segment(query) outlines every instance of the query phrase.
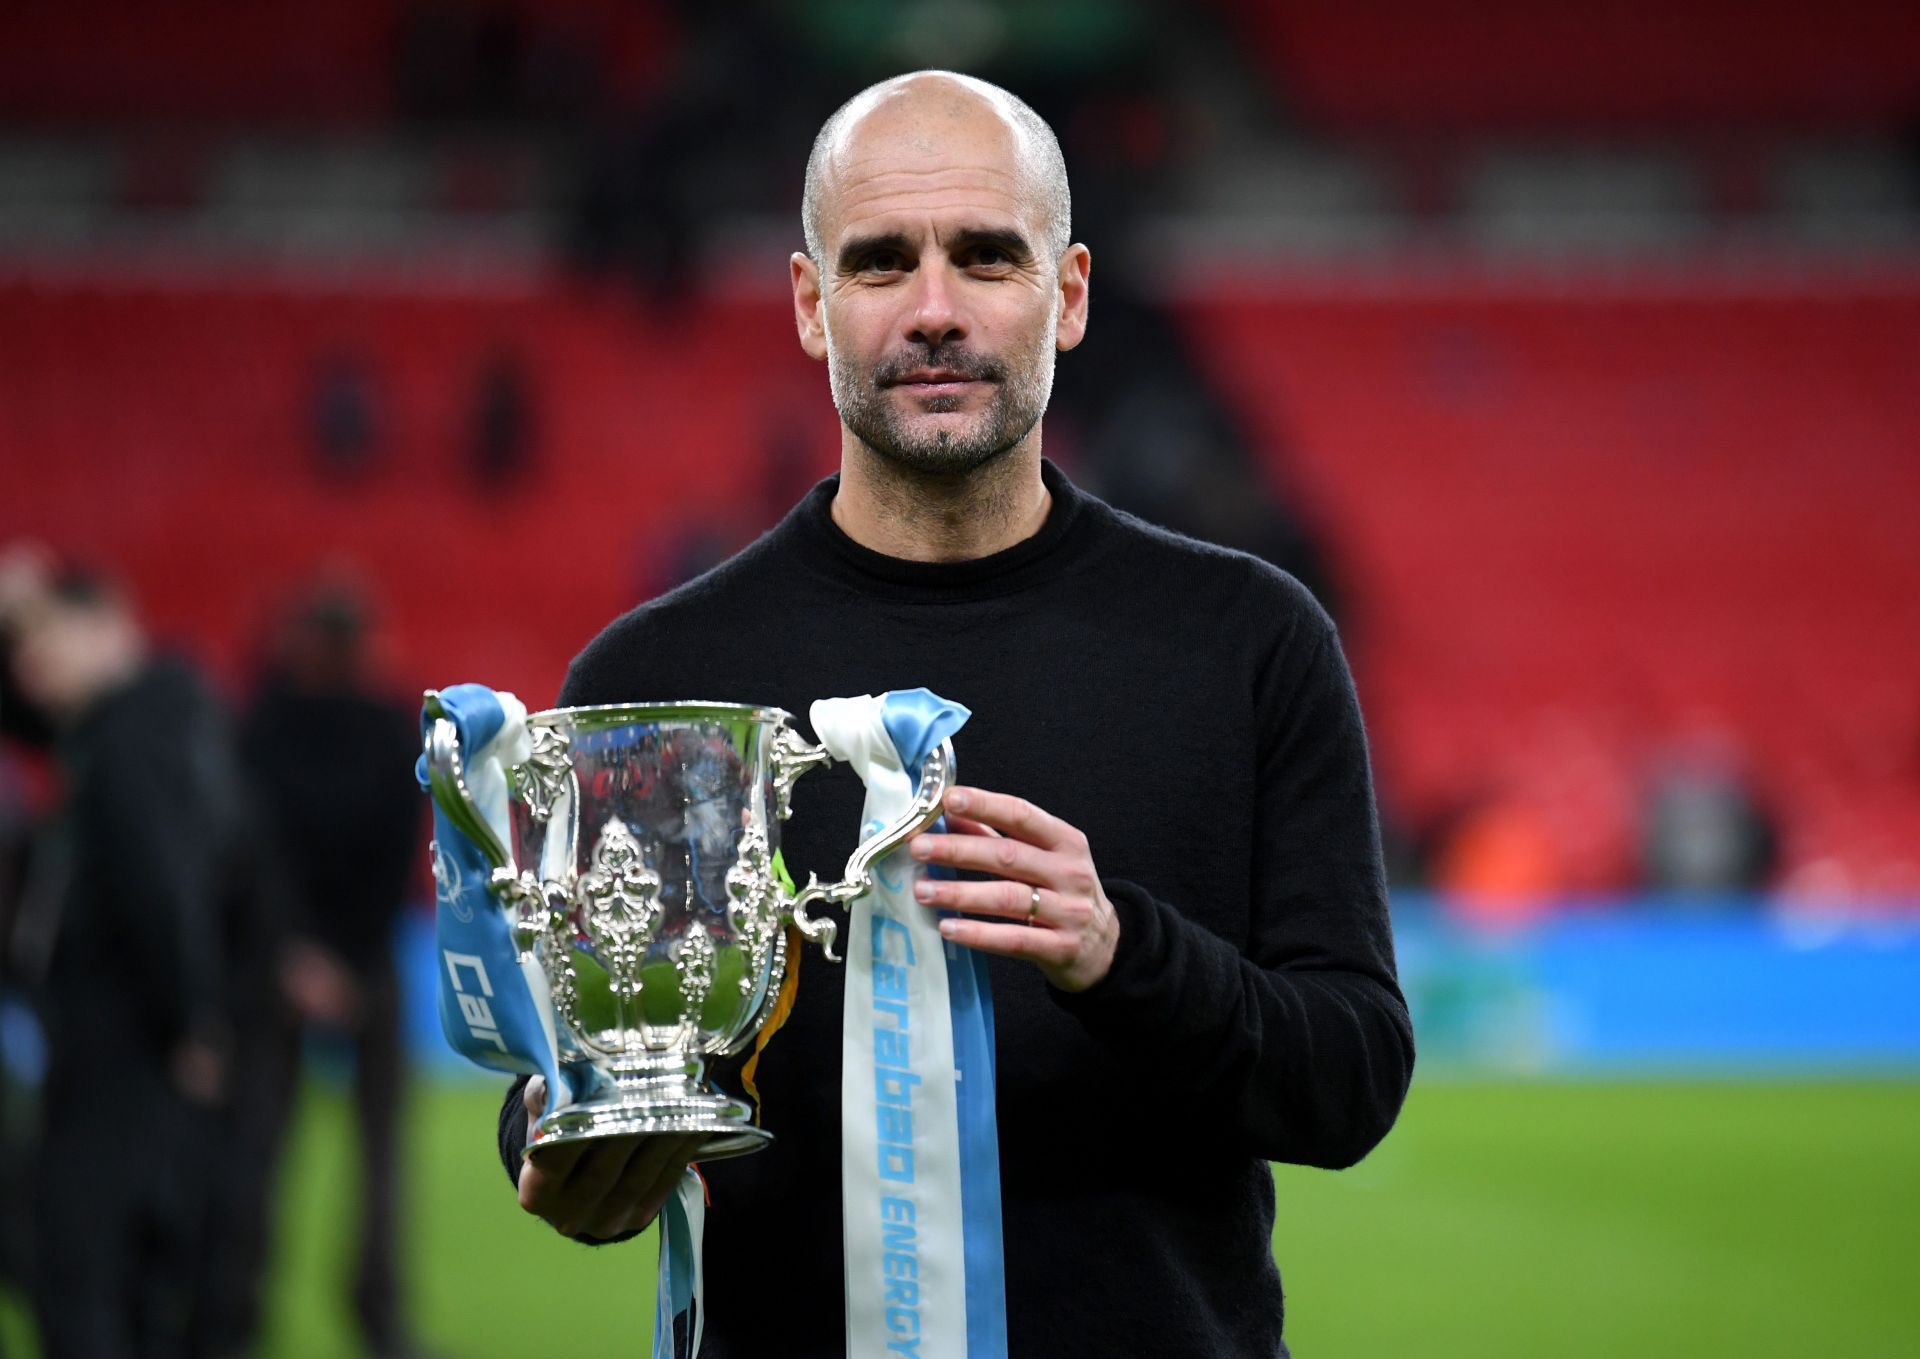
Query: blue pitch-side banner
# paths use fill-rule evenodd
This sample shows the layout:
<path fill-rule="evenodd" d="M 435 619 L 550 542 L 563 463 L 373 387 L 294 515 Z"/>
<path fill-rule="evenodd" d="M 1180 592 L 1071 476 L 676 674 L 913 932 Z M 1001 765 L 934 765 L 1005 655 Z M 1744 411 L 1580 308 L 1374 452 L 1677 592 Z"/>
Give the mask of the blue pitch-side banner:
<path fill-rule="evenodd" d="M 1658 1075 L 1720 1077 L 1920 1073 L 1920 903 L 1883 911 L 1881 920 L 1848 922 L 1778 915 L 1764 902 L 1729 903 L 1707 915 L 1694 906 L 1633 899 L 1591 906 L 1518 932 L 1480 930 L 1451 922 L 1433 900 L 1403 893 L 1395 897 L 1396 937 L 1403 985 L 1414 1009 L 1423 1075 L 1446 1067 L 1499 1074 L 1555 1076 Z M 444 1046 L 436 1007 L 439 961 L 430 917 L 420 913 L 404 920 L 397 944 L 408 981 L 408 1021 L 413 1050 L 423 1064 L 449 1074 L 474 1073 Z"/>
<path fill-rule="evenodd" d="M 1571 905 L 1549 919 L 1512 931 L 1469 927 L 1452 920 L 1431 899 L 1407 896 L 1395 902 L 1396 935 L 1402 981 L 1415 1015 L 1423 1063 L 1518 1074 L 1730 1076 L 1908 1072 L 1920 1069 L 1920 910 L 1894 908 L 1869 919 L 1782 913 L 1761 901 L 1690 902 L 1647 899 Z"/>

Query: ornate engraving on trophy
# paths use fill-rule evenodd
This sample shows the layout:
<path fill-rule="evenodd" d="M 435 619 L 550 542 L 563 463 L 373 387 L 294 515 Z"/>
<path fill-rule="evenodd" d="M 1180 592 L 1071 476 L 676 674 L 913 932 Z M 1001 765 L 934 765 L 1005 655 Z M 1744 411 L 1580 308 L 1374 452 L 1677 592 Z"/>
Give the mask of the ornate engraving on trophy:
<path fill-rule="evenodd" d="M 514 795 L 524 803 L 530 817 L 541 825 L 549 821 L 555 804 L 571 779 L 572 767 L 567 733 L 547 726 L 536 726 L 530 732 L 531 753 L 527 761 L 510 769 L 509 776 Z"/>
<path fill-rule="evenodd" d="M 578 977 L 572 964 L 565 934 L 557 929 L 548 936 L 545 949 L 538 950 L 542 969 L 547 980 L 554 1009 L 575 1039 L 589 1050 L 602 1050 L 590 1038 L 580 1015 Z"/>
<path fill-rule="evenodd" d="M 763 827 L 752 825 L 743 833 L 736 862 L 726 875 L 728 914 L 735 933 L 747 951 L 748 965 L 738 982 L 742 994 L 750 996 L 758 983 L 780 925 L 781 902 L 773 881 L 767 835 Z"/>
<path fill-rule="evenodd" d="M 682 1028 L 688 1035 L 698 1034 L 703 1027 L 703 1014 L 706 1000 L 712 990 L 715 973 L 716 950 L 710 932 L 702 925 L 695 923 L 682 940 L 674 964 L 680 983 Z"/>
<path fill-rule="evenodd" d="M 755 1018 L 756 1029 L 761 1016 L 770 1014 L 780 994 L 788 964 L 788 944 L 787 931 L 783 923 L 778 923 L 774 932 L 772 958 L 768 968 L 765 998 Z"/>
<path fill-rule="evenodd" d="M 578 888 L 585 933 L 598 952 L 608 975 L 610 992 L 617 1000 L 637 1000 L 641 987 L 640 968 L 661 915 L 661 876 L 646 865 L 640 844 L 619 817 L 610 817 L 603 827 L 593 853 L 593 867 L 580 877 Z"/>
<path fill-rule="evenodd" d="M 490 876 L 489 885 L 495 895 L 510 912 L 509 923 L 520 960 L 524 962 L 532 953 L 536 944 L 549 928 L 549 913 L 546 899 L 539 881 L 531 870 L 522 870 L 517 874 L 508 868 L 496 868 Z"/>

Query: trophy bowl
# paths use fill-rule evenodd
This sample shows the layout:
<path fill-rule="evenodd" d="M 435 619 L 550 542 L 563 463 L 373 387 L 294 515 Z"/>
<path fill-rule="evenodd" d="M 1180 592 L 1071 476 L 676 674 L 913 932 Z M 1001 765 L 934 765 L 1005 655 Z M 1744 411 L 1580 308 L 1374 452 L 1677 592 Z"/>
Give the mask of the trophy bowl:
<path fill-rule="evenodd" d="M 563 1143 L 606 1136 L 707 1134 L 697 1158 L 707 1160 L 759 1150 L 772 1136 L 754 1123 L 749 1104 L 715 1089 L 706 1076 L 707 1059 L 741 1052 L 769 1020 L 789 964 L 787 923 L 833 958 L 834 921 L 807 914 L 816 903 L 847 904 L 871 886 L 871 865 L 936 819 L 953 759 L 948 742 L 927 755 L 909 811 L 859 843 L 840 881 L 790 892 L 779 860 L 779 837 L 797 778 L 833 757 L 800 738 L 781 709 L 711 701 L 558 708 L 527 717 L 530 754 L 508 767 L 505 838 L 471 795 L 459 732 L 434 691 L 427 691 L 424 745 L 428 787 L 443 816 L 473 841 L 492 867 L 488 896 L 506 916 L 525 972 L 550 1009 L 555 1047 L 573 1094 L 535 1123 L 528 1154 Z"/>

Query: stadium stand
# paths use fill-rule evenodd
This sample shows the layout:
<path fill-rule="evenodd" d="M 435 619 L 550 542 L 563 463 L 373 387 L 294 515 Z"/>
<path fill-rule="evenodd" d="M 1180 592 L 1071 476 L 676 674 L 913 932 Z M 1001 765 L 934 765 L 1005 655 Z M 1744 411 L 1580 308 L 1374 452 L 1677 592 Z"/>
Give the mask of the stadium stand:
<path fill-rule="evenodd" d="M 1420 131 L 1449 128 L 1542 130 L 1669 126 L 1904 126 L 1920 115 L 1920 9 L 1902 0 L 1833 0 L 1815 7 L 1788 0 L 1617 0 L 1608 4 L 1542 5 L 1526 0 L 1482 0 L 1467 14 L 1420 0 L 1233 0 L 1239 29 L 1283 96 L 1304 117 L 1326 128 Z"/>
<path fill-rule="evenodd" d="M 556 690 L 564 661 L 608 616 L 629 605 L 691 520 L 743 533 L 756 525 L 762 468 L 753 456 L 777 418 L 803 420 L 833 447 L 825 390 L 782 381 L 799 364 L 786 318 L 721 305 L 680 327 L 644 326 L 625 302 L 555 295 L 407 295 L 243 288 L 9 284 L 0 287 L 0 436 L 7 466 L 0 539 L 60 527 L 58 547 L 107 560 L 131 576 L 156 623 L 238 677 L 267 618 L 313 570 L 347 559 L 374 578 L 402 647 L 394 661 L 408 678 L 442 683 L 483 674 L 542 701 Z M 525 356 L 538 408 L 540 476 L 493 499 L 473 486 L 465 463 L 473 381 L 503 344 Z M 362 477 L 332 485 L 317 470 L 307 431 L 316 369 L 335 353 L 353 353 L 373 376 L 380 448 Z M 768 406 L 721 397 L 717 379 L 746 370 L 760 374 Z M 454 612 L 441 582 L 460 582 L 477 602 L 471 613 Z"/>
<path fill-rule="evenodd" d="M 1920 833 L 1920 545 L 1912 532 L 1920 448 L 1920 279 L 1892 276 L 1851 286 L 1526 284 L 1511 277 L 1392 286 L 1327 280 L 1196 300 L 1182 309 L 1188 333 L 1268 448 L 1283 449 L 1329 525 L 1358 602 L 1352 639 L 1387 792 L 1413 822 L 1444 815 L 1464 791 L 1521 788 L 1576 848 L 1562 877 L 1596 892 L 1627 885 L 1635 776 L 1664 743 L 1703 725 L 1732 732 L 1753 754 L 1755 779 L 1784 822 L 1786 882 L 1814 891 L 1913 890 Z M 622 302 L 556 291 L 438 295 L 225 286 L 126 287 L 17 282 L 0 290 L 0 431 L 10 466 L 0 537 L 59 523 L 68 549 L 102 555 L 132 574 L 156 619 L 237 674 L 267 612 L 315 568 L 349 555 L 389 599 L 400 670 L 419 681 L 485 674 L 535 697 L 553 692 L 560 663 L 603 619 L 639 596 L 691 523 L 739 538 L 760 515 L 761 449 L 783 430 L 831 462 L 831 416 L 776 304 L 707 304 L 669 325 Z M 496 498 L 473 487 L 463 462 L 473 375 L 503 343 L 526 355 L 542 428 L 539 477 Z M 316 467 L 307 429 L 316 369 L 348 351 L 374 376 L 383 447 L 361 478 L 331 484 Z M 453 613 L 435 578 L 479 584 L 487 605 Z M 762 375 L 763 405 L 721 399 L 743 368 Z"/>
<path fill-rule="evenodd" d="M 180 120 L 316 119 L 365 123 L 379 118 L 390 107 L 390 61 L 395 7 L 375 0 L 349 0 L 320 7 L 274 0 L 239 7 L 216 0 L 122 0 L 118 3 L 24 0 L 7 20 L 8 42 L 0 48 L 0 114 L 21 121 L 78 122 L 149 117 L 159 109 Z"/>
<path fill-rule="evenodd" d="M 1274 280 L 1259 300 L 1224 294 L 1186 309 L 1190 332 L 1246 411 L 1324 508 L 1366 609 L 1355 643 L 1387 790 L 1415 822 L 1442 814 L 1461 791 L 1524 785 L 1548 816 L 1624 841 L 1632 780 L 1664 743 L 1704 727 L 1730 732 L 1750 751 L 1761 791 L 1784 816 L 1785 883 L 1809 892 L 1913 892 L 1920 876 L 1920 552 L 1912 517 L 1920 499 L 1920 280 L 1909 274 L 1846 285 L 1807 284 L 1466 280 L 1397 286 L 1318 278 L 1293 291 Z M 1619 842 L 1571 875 L 1577 887 L 1612 889 L 1631 854 Z"/>
<path fill-rule="evenodd" d="M 287 0 L 16 0 L 0 23 L 0 118 L 26 124 L 81 126 L 128 121 L 206 127 L 269 125 L 338 128 L 379 126 L 403 114 L 440 118 L 555 113 L 581 92 L 565 88 L 589 61 L 596 89 L 628 98 L 652 89 L 677 52 L 669 5 L 625 0 L 497 0 L 484 4 L 342 0 L 319 6 Z"/>

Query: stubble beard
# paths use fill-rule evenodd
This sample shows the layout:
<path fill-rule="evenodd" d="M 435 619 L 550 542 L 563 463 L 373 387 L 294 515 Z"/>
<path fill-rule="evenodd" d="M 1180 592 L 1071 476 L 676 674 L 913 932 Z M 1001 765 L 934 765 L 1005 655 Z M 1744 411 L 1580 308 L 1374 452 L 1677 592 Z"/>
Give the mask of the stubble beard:
<path fill-rule="evenodd" d="M 1054 326 L 1050 326 L 1034 352 L 1010 355 L 1008 363 L 955 347 L 921 348 L 895 356 L 864 372 L 851 357 L 829 344 L 829 377 L 833 399 L 843 424 L 862 444 L 901 470 L 944 478 L 961 477 L 997 460 L 1025 440 L 1041 419 L 1049 402 L 1054 370 Z M 959 428 L 912 429 L 914 417 L 901 412 L 890 386 L 898 377 L 923 366 L 948 369 L 992 385 L 992 398 L 974 419 Z M 940 414 L 959 410 L 967 396 L 937 396 L 915 402 L 923 414 Z"/>

